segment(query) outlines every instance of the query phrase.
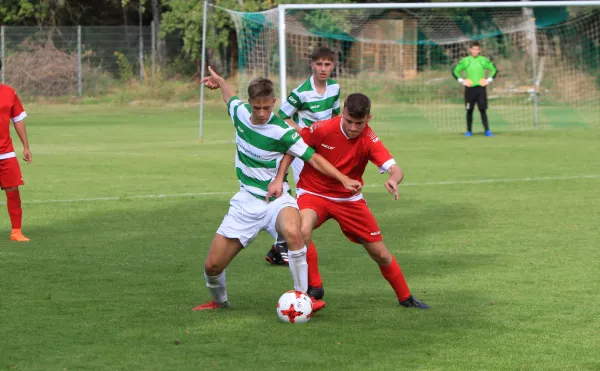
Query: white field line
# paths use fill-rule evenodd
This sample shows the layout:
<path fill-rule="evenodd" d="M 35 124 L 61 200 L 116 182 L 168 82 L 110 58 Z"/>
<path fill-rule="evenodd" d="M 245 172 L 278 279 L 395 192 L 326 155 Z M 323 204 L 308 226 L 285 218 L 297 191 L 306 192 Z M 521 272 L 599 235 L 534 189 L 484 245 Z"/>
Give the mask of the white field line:
<path fill-rule="evenodd" d="M 193 197 L 199 197 L 223 195 L 234 195 L 234 191 L 228 192 L 201 192 L 197 193 L 165 194 L 144 195 L 115 197 L 95 197 L 89 198 L 67 199 L 33 200 L 29 201 L 25 200 L 22 203 L 29 204 L 68 203 L 88 202 L 109 201 L 129 200 L 140 199 L 157 199 L 170 198 Z M 588 179 L 600 179 L 600 174 L 595 174 L 591 175 L 582 175 L 555 177 L 540 177 L 518 178 L 492 179 L 468 180 L 445 181 L 410 183 L 401 183 L 403 187 L 452 185 L 469 184 L 502 183 L 537 181 L 556 181 L 565 180 Z M 373 184 L 365 185 L 365 187 L 383 187 L 383 181 L 382 184 Z M 4 202 L 0 202 L 0 204 L 7 204 Z"/>

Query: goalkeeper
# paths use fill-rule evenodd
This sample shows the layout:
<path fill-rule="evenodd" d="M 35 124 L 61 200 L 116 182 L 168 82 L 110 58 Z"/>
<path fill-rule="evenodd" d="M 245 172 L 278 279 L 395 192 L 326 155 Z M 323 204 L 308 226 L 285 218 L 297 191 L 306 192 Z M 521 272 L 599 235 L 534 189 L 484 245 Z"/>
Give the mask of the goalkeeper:
<path fill-rule="evenodd" d="M 480 46 L 479 42 L 475 41 L 471 43 L 470 50 L 471 55 L 462 59 L 453 69 L 453 75 L 461 84 L 465 86 L 465 95 L 464 95 L 467 114 L 467 130 L 465 134 L 466 138 L 472 136 L 472 126 L 474 109 L 476 104 L 481 115 L 482 123 L 485 130 L 485 136 L 492 137 L 493 135 L 489 127 L 488 119 L 486 111 L 487 109 L 487 95 L 486 86 L 490 84 L 497 75 L 498 70 L 488 58 L 480 55 Z M 466 78 L 461 77 L 461 71 L 465 72 Z M 489 75 L 486 79 L 486 70 L 489 70 Z"/>

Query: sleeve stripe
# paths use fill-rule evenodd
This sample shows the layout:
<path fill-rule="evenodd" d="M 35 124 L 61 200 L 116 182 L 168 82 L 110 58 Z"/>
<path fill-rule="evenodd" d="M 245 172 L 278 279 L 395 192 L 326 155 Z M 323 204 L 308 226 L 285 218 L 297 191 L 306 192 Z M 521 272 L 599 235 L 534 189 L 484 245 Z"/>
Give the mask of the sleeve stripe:
<path fill-rule="evenodd" d="M 388 170 L 391 166 L 396 164 L 395 160 L 392 158 L 384 163 L 383 165 L 379 167 L 379 172 L 382 174 Z"/>
<path fill-rule="evenodd" d="M 25 111 L 22 112 L 22 113 L 17 116 L 12 118 L 13 123 L 15 123 L 23 120 L 27 115 Z"/>

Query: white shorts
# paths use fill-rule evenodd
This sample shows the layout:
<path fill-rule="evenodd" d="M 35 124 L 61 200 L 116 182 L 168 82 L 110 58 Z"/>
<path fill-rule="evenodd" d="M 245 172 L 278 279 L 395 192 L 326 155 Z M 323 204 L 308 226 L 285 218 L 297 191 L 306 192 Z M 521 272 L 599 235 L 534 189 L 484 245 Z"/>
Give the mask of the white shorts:
<path fill-rule="evenodd" d="M 283 238 L 279 239 L 276 229 L 276 220 L 278 215 L 281 210 L 287 207 L 292 207 L 298 210 L 298 206 L 295 199 L 290 195 L 286 193 L 268 204 L 264 199 L 260 199 L 246 191 L 242 189 L 230 200 L 230 207 L 221 224 L 216 233 L 228 238 L 237 238 L 245 248 L 248 246 L 261 230 L 266 230 L 275 240 L 282 242 Z"/>
<path fill-rule="evenodd" d="M 298 183 L 300 175 L 300 174 L 304 166 L 304 162 L 302 159 L 295 157 L 291 165 L 296 188 Z"/>

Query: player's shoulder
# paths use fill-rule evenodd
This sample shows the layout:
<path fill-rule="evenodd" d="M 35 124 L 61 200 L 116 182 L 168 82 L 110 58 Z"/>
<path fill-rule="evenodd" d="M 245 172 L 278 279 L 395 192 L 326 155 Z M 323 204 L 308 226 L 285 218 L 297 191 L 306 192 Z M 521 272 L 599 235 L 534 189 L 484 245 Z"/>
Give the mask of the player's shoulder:
<path fill-rule="evenodd" d="M 363 132 L 362 138 L 364 142 L 371 143 L 377 143 L 381 141 L 379 137 L 378 136 L 369 125 L 367 125 Z"/>
<path fill-rule="evenodd" d="M 272 126 L 271 128 L 278 131 L 287 131 L 291 129 L 293 130 L 285 121 L 276 115 L 273 114 L 271 119 L 269 120 L 267 124 Z"/>
<path fill-rule="evenodd" d="M 336 96 L 340 94 L 340 86 L 337 81 L 332 79 L 328 79 L 326 84 L 327 92 L 328 96 Z"/>
<path fill-rule="evenodd" d="M 240 99 L 236 96 L 233 96 L 229 101 L 227 106 L 229 111 L 234 115 L 239 116 L 241 112 L 243 117 L 244 116 L 248 116 L 249 115 L 251 111 L 251 107 L 250 106 L 247 102 L 245 103 Z"/>
<path fill-rule="evenodd" d="M 0 92 L 3 94 L 16 94 L 16 91 L 9 85 L 4 84 L 0 84 Z"/>
<path fill-rule="evenodd" d="M 326 80 L 328 81 L 326 82 L 327 86 L 337 86 L 339 89 L 339 83 L 335 80 L 330 78 Z"/>
<path fill-rule="evenodd" d="M 310 78 L 301 83 L 296 89 L 294 89 L 297 94 L 300 94 L 308 92 L 313 91 L 313 88 L 311 83 Z"/>
<path fill-rule="evenodd" d="M 234 107 L 238 107 L 244 104 L 242 100 L 237 96 L 232 96 L 234 97 L 231 97 L 227 104 L 227 105 L 229 108 Z"/>
<path fill-rule="evenodd" d="M 331 119 L 326 120 L 318 121 L 310 125 L 308 129 L 311 133 L 316 132 L 323 133 L 327 133 L 329 132 L 340 125 L 341 116 L 338 116 Z"/>

